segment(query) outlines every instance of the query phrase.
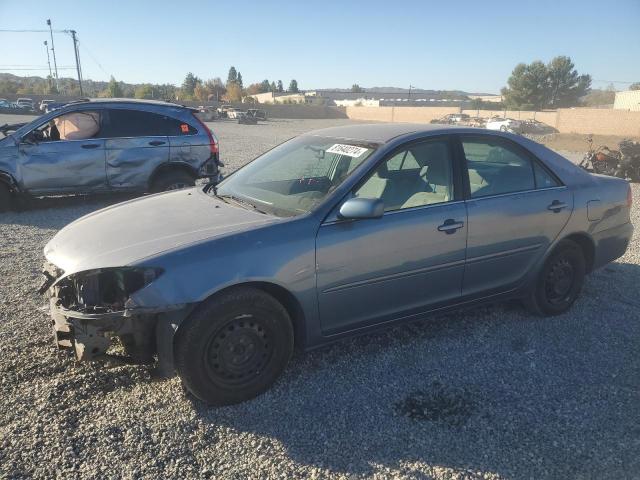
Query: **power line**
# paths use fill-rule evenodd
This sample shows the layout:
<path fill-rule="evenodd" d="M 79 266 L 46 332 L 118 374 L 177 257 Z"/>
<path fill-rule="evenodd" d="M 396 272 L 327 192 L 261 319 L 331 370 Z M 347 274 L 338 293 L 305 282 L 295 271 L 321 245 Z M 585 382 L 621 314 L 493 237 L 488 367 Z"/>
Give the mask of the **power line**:
<path fill-rule="evenodd" d="M 48 30 L 38 30 L 18 29 L 0 29 L 0 33 L 50 33 L 50 31 Z M 68 34 L 70 30 L 51 30 L 52 32 L 57 33 L 64 33 Z"/>

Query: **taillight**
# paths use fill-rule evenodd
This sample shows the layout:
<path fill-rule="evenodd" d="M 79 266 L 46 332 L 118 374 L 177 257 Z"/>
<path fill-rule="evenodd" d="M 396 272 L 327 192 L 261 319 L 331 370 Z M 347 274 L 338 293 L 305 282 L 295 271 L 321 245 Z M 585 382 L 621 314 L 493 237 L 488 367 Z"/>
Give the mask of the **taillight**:
<path fill-rule="evenodd" d="M 195 115 L 193 115 L 196 121 L 200 124 L 201 128 L 205 131 L 209 139 L 210 150 L 213 156 L 217 159 L 219 153 L 219 149 L 218 144 L 212 132 L 211 131 L 200 118 Z"/>
<path fill-rule="evenodd" d="M 632 194 L 631 186 L 629 185 L 628 189 L 627 198 L 627 204 L 628 208 L 631 208 L 632 206 L 633 201 Z"/>

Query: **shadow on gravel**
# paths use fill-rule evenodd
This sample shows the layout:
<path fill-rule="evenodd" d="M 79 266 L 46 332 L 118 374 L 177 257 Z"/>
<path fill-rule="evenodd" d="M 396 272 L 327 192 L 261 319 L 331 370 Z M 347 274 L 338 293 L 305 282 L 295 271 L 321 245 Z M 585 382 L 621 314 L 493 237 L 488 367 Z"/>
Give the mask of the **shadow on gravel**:
<path fill-rule="evenodd" d="M 87 195 L 75 195 L 51 197 L 25 198 L 21 199 L 15 211 L 0 214 L 0 225 L 5 224 L 28 225 L 40 228 L 60 229 L 70 222 L 81 216 L 102 208 L 135 198 L 140 195 L 117 193 L 119 194 Z M 58 210 L 53 214 L 48 216 L 48 210 Z M 65 213 L 64 209 L 68 210 L 68 216 Z"/>
<path fill-rule="evenodd" d="M 240 433 L 248 432 L 281 443 L 293 461 L 347 475 L 371 476 L 385 466 L 410 477 L 425 475 L 425 465 L 458 473 L 461 478 L 475 478 L 489 473 L 519 478 L 608 478 L 612 471 L 631 477 L 640 467 L 638 438 L 640 378 L 640 330 L 637 301 L 628 289 L 640 283 L 640 266 L 616 263 L 591 275 L 585 285 L 585 293 L 568 314 L 550 318 L 535 318 L 513 303 L 482 307 L 401 326 L 385 332 L 345 341 L 319 351 L 296 355 L 283 378 L 268 392 L 254 400 L 236 406 L 214 409 L 192 400 L 197 417 L 214 429 L 224 425 Z"/>

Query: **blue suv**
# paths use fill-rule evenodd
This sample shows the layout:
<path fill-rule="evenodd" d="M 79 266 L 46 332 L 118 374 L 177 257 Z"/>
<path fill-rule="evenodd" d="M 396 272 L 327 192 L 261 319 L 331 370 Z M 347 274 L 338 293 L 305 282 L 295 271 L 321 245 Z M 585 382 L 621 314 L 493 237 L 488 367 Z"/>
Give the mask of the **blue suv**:
<path fill-rule="evenodd" d="M 220 164 L 217 138 L 195 114 L 197 110 L 167 102 L 153 101 L 102 99 L 87 99 L 74 102 L 25 124 L 0 126 L 0 132 L 6 136 L 0 140 L 0 211 L 8 209 L 16 195 L 44 196 L 51 195 L 124 191 L 159 192 L 192 186 L 199 177 L 218 181 Z"/>

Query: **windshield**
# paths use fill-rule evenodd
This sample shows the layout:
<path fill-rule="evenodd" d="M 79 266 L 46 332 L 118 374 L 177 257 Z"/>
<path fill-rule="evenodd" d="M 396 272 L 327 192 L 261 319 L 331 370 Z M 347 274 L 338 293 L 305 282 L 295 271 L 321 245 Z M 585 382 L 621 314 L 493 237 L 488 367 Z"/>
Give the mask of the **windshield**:
<path fill-rule="evenodd" d="M 309 212 L 345 180 L 350 173 L 373 153 L 377 145 L 332 138 L 309 136 L 301 136 L 286 142 L 261 156 L 238 171 L 217 186 L 216 193 L 219 197 L 232 199 L 238 203 L 250 205 L 259 210 L 279 216 L 294 216 Z"/>

